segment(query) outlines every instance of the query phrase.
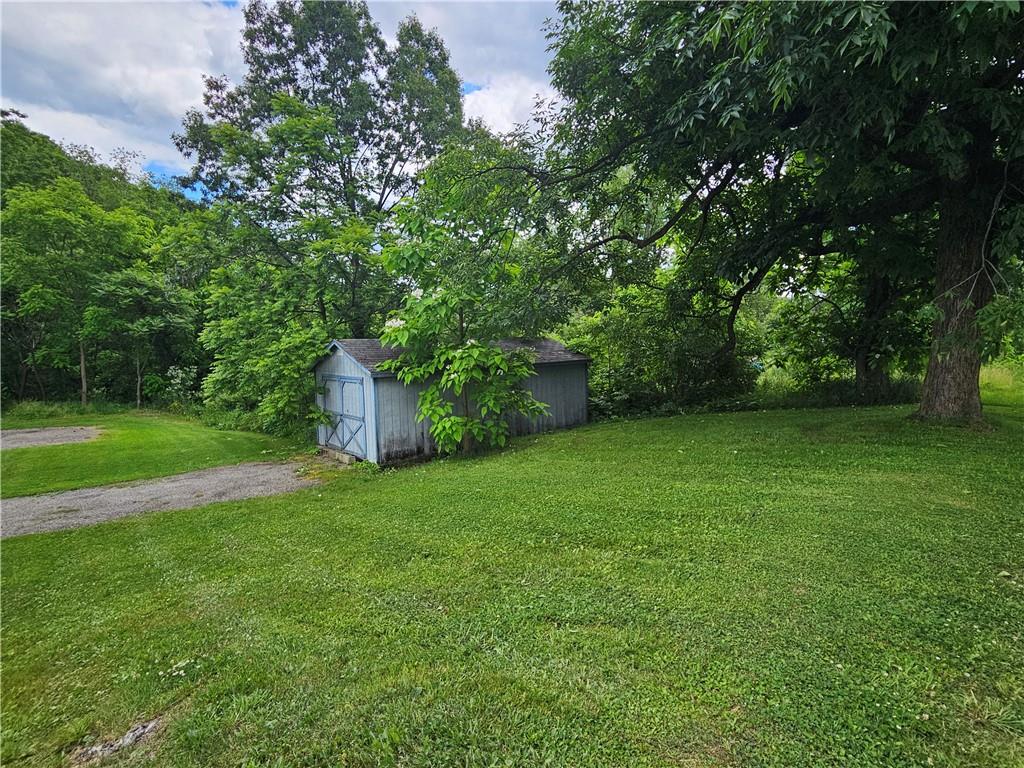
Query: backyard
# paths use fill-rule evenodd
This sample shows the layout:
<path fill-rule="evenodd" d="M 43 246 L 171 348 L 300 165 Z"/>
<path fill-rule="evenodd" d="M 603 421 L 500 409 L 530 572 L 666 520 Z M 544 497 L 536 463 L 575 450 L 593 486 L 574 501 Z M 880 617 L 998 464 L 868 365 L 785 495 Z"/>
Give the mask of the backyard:
<path fill-rule="evenodd" d="M 988 373 L 984 390 L 990 430 L 927 426 L 908 419 L 909 407 L 773 411 L 613 421 L 517 441 L 502 453 L 375 473 L 362 465 L 294 494 L 140 516 L 74 530 L 12 538 L 3 542 L 3 763 L 58 766 L 77 760 L 83 747 L 117 739 L 139 723 L 153 723 L 143 739 L 117 753 L 118 764 L 219 765 L 864 765 L 1020 765 L 1024 758 L 1024 396 L 1007 372 Z M 90 481 L 68 469 L 42 474 L 40 467 L 79 466 L 98 484 L 141 476 L 102 454 L 135 440 L 148 476 L 285 453 L 285 446 L 247 433 L 214 433 L 174 419 L 121 415 L 87 419 L 120 436 L 116 440 L 3 452 L 4 496 L 70 488 Z M 172 441 L 156 439 L 163 428 L 179 430 Z"/>
<path fill-rule="evenodd" d="M 1024 8 L 1009 2 L 752 2 L 244 0 L 3 4 L 0 79 L 0 765 L 17 767 L 360 768 L 730 768 L 1024 768 Z"/>

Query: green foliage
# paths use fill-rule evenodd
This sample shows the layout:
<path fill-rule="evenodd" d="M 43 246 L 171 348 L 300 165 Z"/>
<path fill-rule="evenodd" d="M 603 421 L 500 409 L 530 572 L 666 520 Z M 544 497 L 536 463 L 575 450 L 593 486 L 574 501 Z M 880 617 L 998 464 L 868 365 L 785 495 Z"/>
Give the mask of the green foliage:
<path fill-rule="evenodd" d="M 1023 232 L 1012 215 L 1024 188 L 1024 145 L 1019 141 L 1024 109 L 1019 93 L 1020 9 L 1018 3 L 753 3 L 681 4 L 639 3 L 563 3 L 551 28 L 555 53 L 550 72 L 564 100 L 553 135 L 560 152 L 547 176 L 580 206 L 587 244 L 579 254 L 657 249 L 673 236 L 706 278 L 726 278 L 740 286 L 733 298 L 742 302 L 776 265 L 793 275 L 814 276 L 820 257 L 833 255 L 898 282 L 909 275 L 934 286 L 935 319 L 928 407 L 934 411 L 978 405 L 972 373 L 980 353 L 975 313 L 989 302 L 1000 270 L 1019 262 Z M 898 259 L 877 260 L 878 248 L 862 247 L 864 235 L 881 232 L 883 250 L 917 239 Z M 880 341 L 867 355 L 890 355 L 904 345 Z M 926 300 L 917 289 L 908 293 L 918 310 Z"/>
<path fill-rule="evenodd" d="M 758 377 L 753 391 L 748 395 L 738 398 L 712 400 L 703 407 L 707 411 L 734 411 L 788 408 L 826 408 L 865 404 L 864 393 L 852 373 L 825 379 L 808 379 L 802 376 L 796 376 L 786 368 L 772 366 L 765 369 Z M 885 390 L 872 397 L 876 404 L 913 404 L 921 398 L 921 378 L 896 371 L 886 382 Z"/>
<path fill-rule="evenodd" d="M 133 177 L 127 169 L 131 156 L 121 156 L 113 166 L 101 163 L 92 151 L 81 147 L 61 148 L 46 137 L 26 129 L 13 114 L 5 113 L 2 125 L 2 186 L 4 268 L 2 277 L 3 305 L 2 383 L 4 399 L 69 397 L 76 386 L 106 398 L 126 398 L 136 393 L 138 377 L 133 365 L 126 365 L 120 342 L 100 343 L 95 322 L 108 308 L 109 297 L 101 289 L 115 275 L 130 269 L 148 270 L 147 256 L 156 232 L 193 208 L 177 190 L 153 187 L 146 178 Z M 164 368 L 176 357 L 193 358 L 196 345 L 194 330 L 168 344 L 157 343 L 143 355 Z M 136 321 L 144 321 L 138 309 Z"/>
<path fill-rule="evenodd" d="M 395 46 L 388 47 L 362 2 L 306 3 L 282 1 L 271 5 L 258 1 L 246 5 L 242 47 L 247 67 L 246 79 L 236 86 L 217 78 L 207 78 L 205 109 L 187 114 L 177 144 L 195 163 L 191 177 L 218 195 L 210 213 L 195 222 L 196 231 L 176 231 L 162 252 L 182 272 L 190 269 L 195 251 L 215 254 L 205 262 L 207 319 L 201 339 L 214 360 L 202 386 L 206 405 L 218 411 L 253 410 L 259 427 L 281 433 L 300 429 L 308 414 L 314 386 L 308 368 L 330 337 L 365 337 L 379 330 L 388 311 L 397 305 L 402 294 L 378 256 L 389 235 L 388 217 L 398 198 L 414 189 L 413 170 L 427 161 L 461 125 L 460 84 L 441 39 L 412 17 L 400 23 Z"/>
<path fill-rule="evenodd" d="M 453 453 L 458 449 L 469 450 L 474 443 L 490 446 L 505 446 L 508 435 L 507 418 L 513 414 L 541 415 L 547 407 L 535 399 L 523 386 L 524 380 L 533 374 L 532 362 L 523 350 L 506 350 L 470 339 L 459 345 L 442 342 L 447 335 L 444 328 L 435 326 L 436 316 L 421 324 L 413 320 L 386 329 L 382 338 L 388 344 L 407 347 L 400 358 L 386 363 L 403 383 L 424 383 L 418 402 L 417 419 L 430 422 L 430 431 L 441 453 Z M 432 313 L 417 307 L 406 315 L 423 317 Z M 429 346 L 432 352 L 417 355 L 413 350 Z"/>
<path fill-rule="evenodd" d="M 780 272 L 773 281 L 776 289 L 788 297 L 780 302 L 772 319 L 767 362 L 785 367 L 804 388 L 818 388 L 829 382 L 853 379 L 858 402 L 886 402 L 894 376 L 920 377 L 927 359 L 928 335 L 932 320 L 927 304 L 931 285 L 918 271 L 921 262 L 883 237 L 866 239 L 864 243 L 848 247 L 847 252 L 856 252 L 857 248 L 869 248 L 873 252 L 853 258 L 820 258 L 813 271 Z M 911 251 L 916 251 L 917 241 L 908 244 Z"/>
<path fill-rule="evenodd" d="M 173 183 L 156 185 L 150 177 L 136 174 L 131 168 L 139 157 L 124 150 L 115 152 L 112 161 L 104 161 L 90 148 L 78 145 L 60 146 L 46 136 L 29 130 L 19 119 L 18 113 L 4 111 L 0 129 L 0 142 L 4 150 L 0 160 L 0 194 L 21 185 L 36 189 L 50 186 L 59 179 L 66 178 L 78 182 L 92 201 L 109 211 L 122 207 L 130 208 L 147 216 L 159 227 L 172 223 L 184 212 L 195 208 Z"/>
<path fill-rule="evenodd" d="M 254 1 L 244 10 L 244 79 L 205 78 L 204 107 L 187 114 L 176 142 L 194 164 L 187 179 L 210 193 L 201 207 L 188 203 L 175 189 L 133 172 L 130 153 L 102 163 L 88 147 L 59 146 L 4 112 L 0 165 L 3 217 L 2 398 L 67 398 L 76 384 L 86 394 L 192 408 L 199 387 L 211 420 L 289 434 L 308 429 L 314 382 L 307 369 L 330 337 L 379 335 L 408 347 L 396 368 L 427 387 L 420 409 L 447 450 L 462 442 L 502 443 L 507 415 L 539 409 L 521 390 L 530 363 L 497 342 L 543 336 L 571 320 L 563 333 L 592 356 L 595 412 L 616 413 L 747 399 L 759 364 L 782 363 L 807 391 L 854 382 L 858 402 L 888 401 L 895 377 L 915 377 L 930 346 L 928 397 L 940 412 L 948 400 L 972 405 L 973 365 L 1024 349 L 1024 151 L 1020 89 L 1021 14 L 1018 4 L 774 3 L 563 3 L 550 27 L 558 102 L 538 105 L 534 123 L 499 138 L 462 116 L 459 81 L 440 36 L 410 16 L 386 42 L 364 2 Z M 784 297 L 767 340 L 762 328 L 770 293 Z"/>
<path fill-rule="evenodd" d="M 724 318 L 705 303 L 701 294 L 681 295 L 673 273 L 663 270 L 656 285 L 618 288 L 606 306 L 591 314 L 578 316 L 559 331 L 569 345 L 590 356 L 591 415 L 603 416 L 675 410 L 711 399 L 740 396 L 751 391 L 758 373 L 758 358 L 762 355 L 765 331 L 762 320 L 752 307 L 744 311 L 737 324 L 737 351 L 724 357 L 719 354 L 726 336 Z"/>
<path fill-rule="evenodd" d="M 397 247 L 391 260 L 427 290 L 418 287 L 407 298 L 403 307 L 386 323 L 381 342 L 403 349 L 400 357 L 385 364 L 403 382 L 424 384 L 419 399 L 417 416 L 420 421 L 429 420 L 431 433 L 441 453 L 453 453 L 457 448 L 470 449 L 474 443 L 504 446 L 508 431 L 507 417 L 515 413 L 538 414 L 545 408 L 523 388 L 523 381 L 533 373 L 532 362 L 523 350 L 504 350 L 496 343 L 506 334 L 501 334 L 501 306 L 481 303 L 481 295 L 473 291 L 484 287 L 467 283 L 465 270 L 456 276 L 438 268 L 444 257 L 438 258 L 448 241 L 443 229 L 416 219 L 414 213 L 406 212 L 405 220 L 420 236 Z"/>
<path fill-rule="evenodd" d="M 1024 361 L 1024 257 L 1013 260 L 1005 257 L 1001 262 L 1004 266 L 994 279 L 999 289 L 993 300 L 978 313 L 978 322 L 981 334 L 982 353 L 985 360 Z M 1024 226 L 1024 205 L 1015 212 L 1018 221 L 1014 227 Z"/>
<path fill-rule="evenodd" d="M 85 312 L 83 335 L 107 353 L 108 367 L 129 364 L 135 371 L 135 398 L 137 407 L 141 407 L 145 377 L 153 375 L 149 368 L 161 361 L 160 370 L 168 369 L 171 362 L 185 360 L 195 337 L 194 324 L 195 313 L 189 294 L 143 264 L 138 264 L 127 269 L 105 275 L 98 283 L 94 292 L 94 302 Z M 148 394 L 154 394 L 151 384 Z"/>
<path fill-rule="evenodd" d="M 73 420 L 80 417 L 101 414 L 119 413 L 126 410 L 126 405 L 102 400 L 94 400 L 83 406 L 78 402 L 22 400 L 3 407 L 3 428 L 27 428 L 35 426 L 39 423 L 49 423 L 64 419 Z"/>
<path fill-rule="evenodd" d="M 536 150 L 524 136 L 496 137 L 475 122 L 422 172 L 417 195 L 400 208 L 394 242 L 384 251 L 387 266 L 409 290 L 404 302 L 385 325 L 381 341 L 403 349 L 399 358 L 389 364 L 401 380 L 425 385 L 419 399 L 418 419 L 429 420 L 431 433 L 443 453 L 477 444 L 504 446 L 507 438 L 509 416 L 542 414 L 544 407 L 522 385 L 534 370 L 525 350 L 503 342 L 513 338 L 536 338 L 566 316 L 582 287 L 581 272 L 564 271 L 564 243 L 551 219 L 556 212 L 538 190 L 519 170 L 536 162 Z"/>
<path fill-rule="evenodd" d="M 142 256 L 152 236 L 152 221 L 126 206 L 109 212 L 90 200 L 79 182 L 62 177 L 49 186 L 36 189 L 21 187 L 6 191 L 2 216 L 4 259 L 3 282 L 5 330 L 5 351 L 21 374 L 18 395 L 23 396 L 28 371 L 42 367 L 66 371 L 80 370 L 83 403 L 86 397 L 86 372 L 80 369 L 90 337 L 86 319 L 101 299 L 96 293 L 105 276 Z"/>

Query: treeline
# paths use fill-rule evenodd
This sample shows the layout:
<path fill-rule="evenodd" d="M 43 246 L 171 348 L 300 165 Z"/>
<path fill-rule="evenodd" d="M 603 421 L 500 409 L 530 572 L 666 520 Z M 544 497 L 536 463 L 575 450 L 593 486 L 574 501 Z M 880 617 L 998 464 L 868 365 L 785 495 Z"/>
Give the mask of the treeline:
<path fill-rule="evenodd" d="M 206 359 L 196 339 L 201 314 L 189 288 L 170 278 L 160 257 L 160 238 L 197 208 L 179 192 L 130 171 L 136 159 L 126 155 L 113 164 L 102 163 L 88 147 L 60 147 L 47 137 L 26 129 L 16 113 L 5 113 L 0 131 L 2 186 L 2 392 L 4 401 L 25 399 L 62 400 L 77 398 L 84 404 L 92 397 L 127 402 L 162 402 L 170 389 L 192 390 Z"/>
<path fill-rule="evenodd" d="M 395 367 L 405 381 L 431 382 L 419 407 L 446 446 L 503 441 L 503 413 L 538 408 L 517 385 L 530 363 L 492 344 L 505 336 L 556 335 L 591 356 L 595 413 L 618 414 L 749 399 L 759 380 L 784 378 L 798 391 L 865 403 L 904 399 L 925 377 L 919 413 L 926 418 L 979 419 L 978 373 L 982 360 L 1023 350 L 1024 104 L 1021 89 L 1022 16 L 1012 4 L 785 4 L 781 5 L 563 4 L 550 27 L 557 103 L 538 105 L 532 123 L 500 137 L 463 116 L 459 81 L 440 36 L 410 17 L 389 46 L 363 3 L 256 2 L 245 8 L 243 83 L 207 77 L 203 108 L 187 114 L 175 142 L 193 167 L 181 183 L 205 193 L 202 204 L 32 135 L 11 118 L 4 125 L 4 398 L 67 397 L 79 376 L 81 392 L 137 402 L 198 401 L 220 418 L 271 431 L 290 431 L 316 420 L 310 365 L 329 338 L 378 336 L 407 350 Z M 454 413 L 455 397 L 475 405 Z"/>

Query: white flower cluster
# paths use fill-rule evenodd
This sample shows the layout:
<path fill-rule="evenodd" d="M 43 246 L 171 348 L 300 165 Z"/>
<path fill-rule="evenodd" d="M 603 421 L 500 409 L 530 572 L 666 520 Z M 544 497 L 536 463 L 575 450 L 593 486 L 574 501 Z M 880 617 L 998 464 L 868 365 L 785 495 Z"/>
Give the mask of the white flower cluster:
<path fill-rule="evenodd" d="M 399 318 L 389 318 L 385 324 L 385 328 L 390 329 L 400 328 L 405 325 L 405 321 Z"/>
<path fill-rule="evenodd" d="M 411 291 L 411 295 L 416 299 L 421 299 L 424 294 L 422 289 L 417 288 Z"/>

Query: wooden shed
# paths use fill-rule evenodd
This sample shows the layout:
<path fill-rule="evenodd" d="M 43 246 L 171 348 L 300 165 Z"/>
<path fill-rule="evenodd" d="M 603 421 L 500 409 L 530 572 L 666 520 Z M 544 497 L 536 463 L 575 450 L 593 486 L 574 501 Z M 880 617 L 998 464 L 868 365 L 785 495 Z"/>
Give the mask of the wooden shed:
<path fill-rule="evenodd" d="M 331 425 L 318 426 L 318 444 L 380 465 L 432 456 L 436 449 L 427 424 L 418 422 L 416 416 L 420 385 L 403 385 L 392 372 L 379 369 L 380 364 L 399 355 L 401 350 L 383 346 L 379 339 L 334 339 L 313 367 L 318 385 L 317 404 L 330 415 Z M 589 359 L 552 340 L 508 339 L 498 343 L 504 349 L 528 348 L 534 352 L 535 374 L 524 383 L 537 399 L 549 406 L 547 415 L 532 418 L 516 415 L 510 418 L 510 433 L 517 435 L 570 427 L 584 423 L 587 418 L 587 368 Z"/>

